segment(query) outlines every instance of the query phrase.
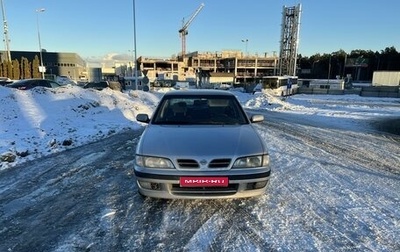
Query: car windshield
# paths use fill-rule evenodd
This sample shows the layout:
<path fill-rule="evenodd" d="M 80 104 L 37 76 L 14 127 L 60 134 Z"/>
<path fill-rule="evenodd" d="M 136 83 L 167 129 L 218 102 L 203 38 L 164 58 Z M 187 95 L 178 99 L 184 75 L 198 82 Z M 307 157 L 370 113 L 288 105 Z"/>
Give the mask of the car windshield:
<path fill-rule="evenodd" d="M 32 81 L 27 79 L 23 79 L 25 80 L 19 80 L 14 82 L 14 83 L 8 85 L 6 85 L 10 87 L 14 87 L 16 88 L 21 87 L 28 86 L 32 84 Z"/>
<path fill-rule="evenodd" d="M 50 84 L 52 88 L 57 88 L 62 86 L 58 83 L 53 81 L 49 81 L 49 85 Z"/>
<path fill-rule="evenodd" d="M 154 114 L 152 122 L 154 124 L 163 124 L 176 125 L 187 124 L 216 125 L 226 125 L 245 124 L 249 123 L 247 118 L 243 110 L 235 98 L 231 96 L 172 96 L 163 98 Z"/>

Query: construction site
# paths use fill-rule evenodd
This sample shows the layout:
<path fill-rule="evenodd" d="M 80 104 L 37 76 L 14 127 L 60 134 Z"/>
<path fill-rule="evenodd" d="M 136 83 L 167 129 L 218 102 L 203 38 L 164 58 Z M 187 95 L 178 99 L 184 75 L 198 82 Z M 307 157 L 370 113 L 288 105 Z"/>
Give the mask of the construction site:
<path fill-rule="evenodd" d="M 186 39 L 189 27 L 206 5 L 202 2 L 186 21 L 183 19 L 182 26 L 177 30 L 181 40 L 181 51 L 171 58 L 155 58 L 142 56 L 134 58 L 133 64 L 112 67 L 112 72 L 107 72 L 102 68 L 93 70 L 80 59 L 77 55 L 67 61 L 59 61 L 64 57 L 59 57 L 60 53 L 50 53 L 42 49 L 40 41 L 40 34 L 38 28 L 39 49 L 39 71 L 43 78 L 53 75 L 65 75 L 76 81 L 82 76 L 91 81 L 99 79 L 123 78 L 126 88 L 139 89 L 145 86 L 173 86 L 178 82 L 185 82 L 198 87 L 214 87 L 223 85 L 234 86 L 256 85 L 264 82 L 265 77 L 276 76 L 297 76 L 297 58 L 301 5 L 291 7 L 283 6 L 282 11 L 282 17 L 280 43 L 280 49 L 270 54 L 266 53 L 262 55 L 248 53 L 247 48 L 248 39 L 241 39 L 246 45 L 246 51 L 234 50 L 227 50 L 208 52 L 193 51 L 188 53 L 186 49 Z M 2 61 L 9 62 L 14 58 L 28 57 L 31 62 L 35 59 L 37 52 L 26 52 L 10 51 L 8 33 L 8 27 L 2 0 L 1 2 L 3 20 L 5 51 L 0 53 Z M 101 74 L 91 74 L 95 70 L 100 70 Z M 37 9 L 37 14 L 44 11 L 44 9 Z M 286 86 L 286 82 L 279 82 L 279 85 Z M 54 59 L 50 57 L 54 55 L 58 56 Z"/>
<path fill-rule="evenodd" d="M 137 68 L 143 73 L 145 78 L 151 85 L 158 86 L 171 86 L 178 82 L 188 82 L 199 87 L 213 86 L 223 84 L 242 86 L 245 84 L 251 84 L 262 83 L 264 78 L 268 76 L 296 76 L 298 43 L 300 23 L 301 5 L 290 7 L 283 6 L 280 43 L 280 52 L 275 52 L 271 55 L 266 54 L 262 55 L 253 55 L 237 50 L 214 52 L 201 52 L 197 51 L 189 53 L 186 52 L 186 38 L 190 25 L 203 8 L 205 4 L 201 4 L 194 12 L 178 31 L 181 38 L 181 44 L 182 48 L 177 57 L 168 59 L 162 59 L 143 57 L 137 59 Z M 134 85 L 133 81 L 128 81 L 127 86 Z M 241 41 L 247 44 L 248 40 L 246 39 Z"/>

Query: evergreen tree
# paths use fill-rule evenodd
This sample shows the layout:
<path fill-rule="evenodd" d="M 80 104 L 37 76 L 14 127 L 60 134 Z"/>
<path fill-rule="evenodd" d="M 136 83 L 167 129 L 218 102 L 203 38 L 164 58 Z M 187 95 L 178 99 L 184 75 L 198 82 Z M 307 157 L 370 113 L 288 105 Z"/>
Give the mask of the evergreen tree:
<path fill-rule="evenodd" d="M 26 77 L 26 79 L 31 78 L 33 77 L 32 72 L 32 64 L 31 62 L 27 62 L 26 73 L 25 79 Z"/>
<path fill-rule="evenodd" d="M 13 76 L 12 80 L 13 79 L 17 80 L 20 79 L 20 75 L 21 73 L 20 68 L 20 64 L 18 60 L 16 59 L 12 61 Z"/>
<path fill-rule="evenodd" d="M 39 78 L 41 77 L 41 73 L 39 71 L 40 62 L 38 57 L 36 54 L 35 57 L 32 63 L 31 74 L 32 72 L 32 77 L 35 78 Z"/>
<path fill-rule="evenodd" d="M 7 77 L 11 79 L 13 79 L 13 62 L 11 61 L 6 61 L 7 74 L 6 78 Z"/>
<path fill-rule="evenodd" d="M 27 58 L 23 57 L 21 59 L 21 73 L 22 73 L 20 77 L 22 79 L 31 78 L 31 72 L 29 68 L 30 68 L 30 66 Z"/>
<path fill-rule="evenodd" d="M 2 67 L 3 77 L 7 77 L 9 76 L 8 71 L 8 66 L 7 68 L 8 62 L 3 61 L 2 63 Z"/>

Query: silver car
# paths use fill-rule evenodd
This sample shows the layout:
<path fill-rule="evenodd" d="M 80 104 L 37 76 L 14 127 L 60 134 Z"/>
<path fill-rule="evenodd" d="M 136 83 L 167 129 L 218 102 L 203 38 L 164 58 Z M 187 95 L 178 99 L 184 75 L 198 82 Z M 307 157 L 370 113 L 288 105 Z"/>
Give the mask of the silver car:
<path fill-rule="evenodd" d="M 186 198 L 192 199 L 217 198 L 234 198 L 258 196 L 265 193 L 270 176 L 269 157 L 267 148 L 251 123 L 264 121 L 263 115 L 254 115 L 249 118 L 235 96 L 231 92 L 219 90 L 182 90 L 165 93 L 151 118 L 146 114 L 138 114 L 136 120 L 148 124 L 141 137 L 136 150 L 134 170 L 136 176 L 139 193 L 144 196 L 167 199 Z"/>

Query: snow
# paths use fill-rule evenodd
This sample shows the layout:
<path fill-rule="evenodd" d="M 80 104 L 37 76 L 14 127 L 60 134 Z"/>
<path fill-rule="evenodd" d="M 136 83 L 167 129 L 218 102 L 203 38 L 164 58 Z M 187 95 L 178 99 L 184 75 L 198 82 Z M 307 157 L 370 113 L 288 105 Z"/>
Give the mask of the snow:
<path fill-rule="evenodd" d="M 101 139 L 115 133 L 128 129 L 135 129 L 143 126 L 134 119 L 138 113 L 147 113 L 151 114 L 159 99 L 168 89 L 162 89 L 157 92 L 130 91 L 123 93 L 108 89 L 100 92 L 95 90 L 85 89 L 72 85 L 66 85 L 61 88 L 53 89 L 38 88 L 27 91 L 23 91 L 0 87 L 0 116 L 1 120 L 0 125 L 0 154 L 12 153 L 17 155 L 15 162 L 2 162 L 0 169 L 5 169 L 30 160 L 78 146 Z M 254 95 L 238 91 L 234 92 L 246 109 L 275 111 L 295 116 L 308 115 L 313 115 L 320 125 L 330 125 L 339 123 L 341 127 L 359 127 L 351 119 L 363 119 L 396 116 L 400 115 L 400 103 L 398 98 L 367 98 L 354 95 L 339 96 L 323 95 L 298 95 L 286 98 L 275 96 L 271 93 L 258 93 Z M 335 118 L 347 119 L 347 121 L 336 121 Z"/>
<path fill-rule="evenodd" d="M 17 154 L 17 160 L 11 163 L 1 162 L 1 170 L 23 162 L 95 141 L 124 130 L 139 128 L 140 126 L 135 120 L 135 116 L 139 111 L 143 113 L 151 113 L 158 101 L 161 93 L 132 92 L 122 93 L 108 89 L 100 92 L 95 90 L 81 88 L 77 86 L 68 85 L 57 89 L 36 88 L 32 90 L 24 91 L 0 87 L 0 103 L 1 109 L 0 116 L 1 120 L 0 125 L 0 154 L 11 153 Z M 27 157 L 20 157 L 21 153 L 27 153 Z M 67 145 L 69 140 L 72 145 Z"/>
<path fill-rule="evenodd" d="M 132 250 L 140 250 L 141 243 L 157 250 L 167 249 L 180 251 L 179 241 L 172 238 L 183 235 L 184 251 L 264 251 L 260 249 L 291 251 L 320 251 L 345 250 L 398 251 L 400 230 L 400 136 L 382 131 L 377 125 L 383 121 L 400 118 L 400 99 L 388 98 L 361 97 L 356 95 L 296 95 L 288 97 L 279 97 L 270 92 L 250 94 L 232 90 L 248 112 L 265 114 L 265 123 L 255 125 L 266 142 L 270 152 L 272 172 L 268 193 L 257 199 L 246 201 L 171 201 L 159 211 L 158 205 L 145 199 L 141 208 L 134 207 L 138 202 L 136 196 L 124 199 L 124 204 L 133 208 L 125 211 L 121 205 L 101 204 L 95 207 L 100 209 L 100 228 L 93 219 L 86 220 L 81 229 L 75 229 L 73 234 L 66 233 L 57 246 L 60 251 L 71 251 L 71 247 L 84 244 L 88 248 L 104 245 L 111 241 L 113 224 L 126 239 L 121 241 L 128 244 Z M 38 88 L 24 91 L 0 87 L 0 140 L 0 155 L 8 153 L 17 155 L 15 162 L 2 162 L 0 170 L 11 169 L 28 161 L 84 145 L 130 129 L 140 129 L 143 125 L 134 119 L 138 113 L 152 113 L 159 100 L 167 90 L 157 90 L 149 92 L 137 91 L 87 90 L 73 85 L 68 85 L 57 89 Z M 5 220 L 33 202 L 39 201 L 39 196 L 56 195 L 55 187 L 42 188 L 14 201 L 5 201 L 2 211 Z M 95 152 L 74 161 L 70 169 L 82 170 L 105 153 Z M 105 239 L 91 235 L 97 230 L 111 231 Z M 196 227 L 186 226 L 187 234 L 170 231 L 183 229 L 184 223 L 197 223 Z M 16 178 L 1 190 L 10 191 L 17 182 Z M 99 188 L 99 194 L 118 191 L 117 189 Z M 147 223 L 154 219 L 158 223 L 154 225 L 158 232 L 152 232 L 152 225 Z M 45 183 L 53 186 L 52 180 Z M 154 210 L 148 213 L 147 208 Z"/>

